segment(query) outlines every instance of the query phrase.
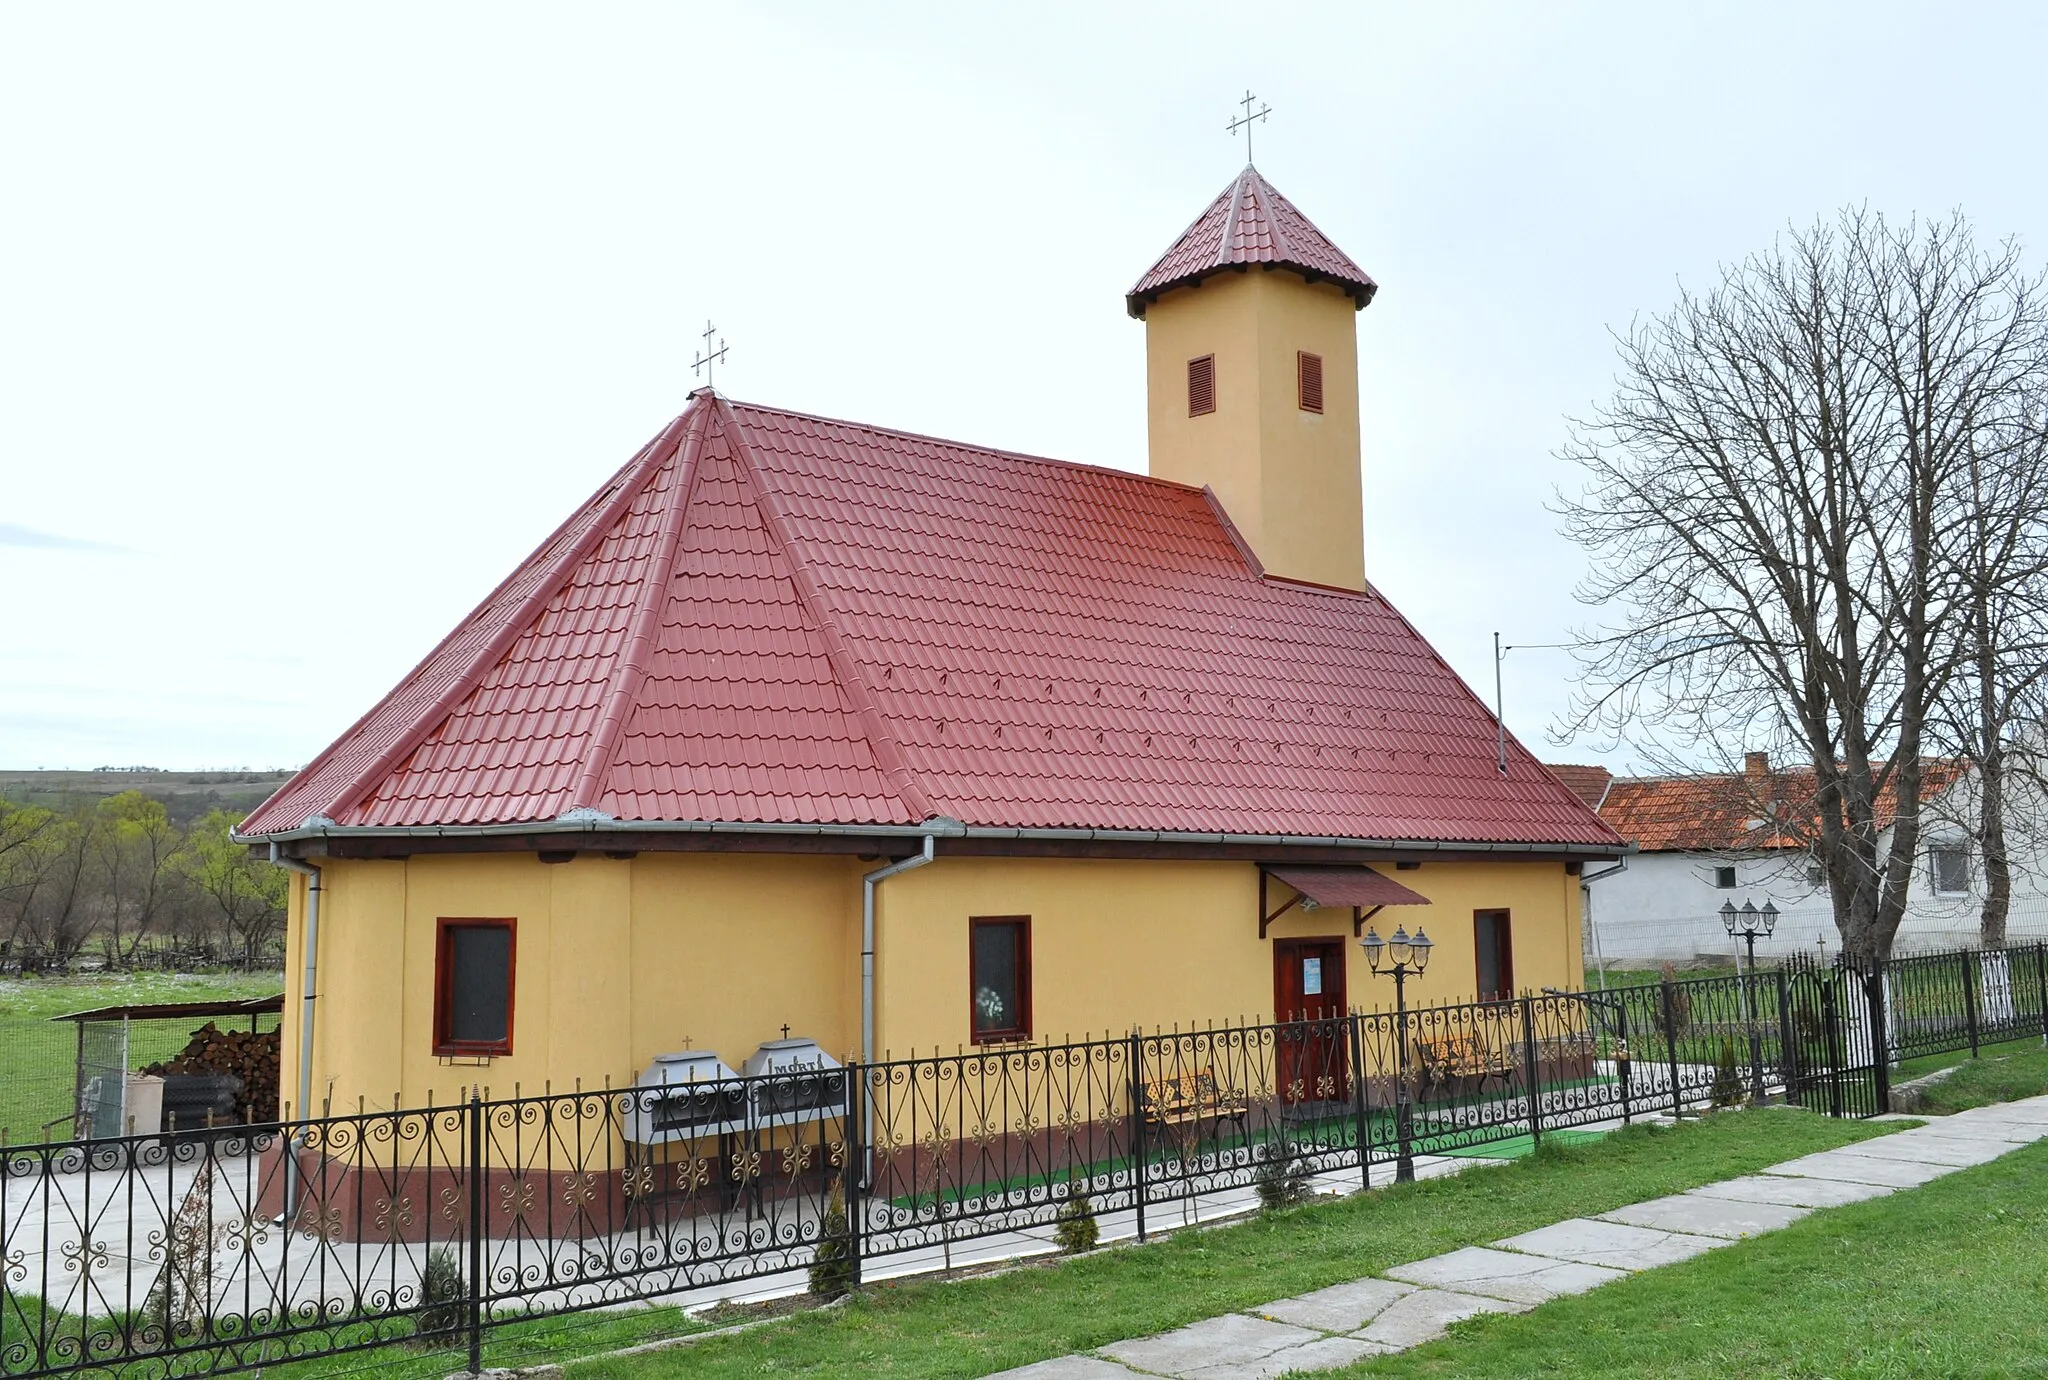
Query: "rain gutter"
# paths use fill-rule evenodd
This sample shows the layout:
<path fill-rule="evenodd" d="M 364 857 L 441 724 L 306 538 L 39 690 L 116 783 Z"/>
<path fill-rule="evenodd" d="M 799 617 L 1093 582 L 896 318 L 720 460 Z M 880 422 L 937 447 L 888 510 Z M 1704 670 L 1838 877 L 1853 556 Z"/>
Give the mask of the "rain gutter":
<path fill-rule="evenodd" d="M 312 1076 L 312 1055 L 315 1018 L 319 908 L 322 886 L 321 868 L 284 854 L 277 841 L 271 841 L 269 859 L 273 864 L 308 877 L 303 947 L 304 963 L 298 1065 L 298 1115 L 303 1119 L 309 1116 Z M 297 1209 L 298 1191 L 297 1156 L 287 1134 L 284 1154 L 286 1175 L 284 1220 L 290 1221 Z"/>
<path fill-rule="evenodd" d="M 1370 848 L 1419 852 L 1488 853 L 1522 856 L 1567 855 L 1617 857 L 1637 851 L 1634 844 L 1427 840 L 1194 831 L 1073 828 L 1024 828 L 969 826 L 942 816 L 913 825 L 787 824 L 735 821 L 622 821 L 592 812 L 575 812 L 558 820 L 492 825 L 341 826 L 317 816 L 294 830 L 232 836 L 240 843 L 283 843 L 330 838 L 472 838 L 530 836 L 568 841 L 580 836 L 599 838 L 611 834 L 748 835 L 752 836 L 894 838 L 917 840 L 928 838 L 1000 841 L 1219 844 L 1265 847 Z"/>

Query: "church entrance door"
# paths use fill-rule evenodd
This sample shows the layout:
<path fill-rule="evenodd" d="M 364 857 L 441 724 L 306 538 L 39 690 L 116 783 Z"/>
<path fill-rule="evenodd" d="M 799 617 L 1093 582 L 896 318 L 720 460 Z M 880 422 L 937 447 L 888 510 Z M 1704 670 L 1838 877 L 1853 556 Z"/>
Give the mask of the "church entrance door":
<path fill-rule="evenodd" d="M 1292 1117 L 1342 1112 L 1350 1099 L 1344 942 L 1335 938 L 1277 940 L 1274 944 L 1277 1076 L 1279 1098 L 1283 1111 Z"/>

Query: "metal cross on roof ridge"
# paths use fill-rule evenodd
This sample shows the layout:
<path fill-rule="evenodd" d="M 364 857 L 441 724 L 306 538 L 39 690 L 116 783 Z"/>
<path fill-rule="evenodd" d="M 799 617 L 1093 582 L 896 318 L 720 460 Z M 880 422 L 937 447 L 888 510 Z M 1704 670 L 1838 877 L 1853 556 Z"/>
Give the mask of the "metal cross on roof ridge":
<path fill-rule="evenodd" d="M 1262 105 L 1256 113 L 1251 108 L 1254 101 L 1258 99 L 1247 87 L 1245 96 L 1236 103 L 1245 107 L 1245 115 L 1231 120 L 1226 128 L 1234 136 L 1241 127 L 1244 131 L 1247 143 L 1247 165 L 1252 163 L 1252 142 L 1251 125 L 1256 121 L 1265 121 L 1270 113 L 1270 106 Z"/>
<path fill-rule="evenodd" d="M 720 336 L 717 351 L 712 351 L 710 342 L 717 329 L 708 318 L 706 328 L 702 334 L 705 342 L 703 351 L 693 362 L 693 373 L 704 376 L 707 387 L 715 387 L 714 364 L 725 360 L 727 355 L 726 341 Z"/>

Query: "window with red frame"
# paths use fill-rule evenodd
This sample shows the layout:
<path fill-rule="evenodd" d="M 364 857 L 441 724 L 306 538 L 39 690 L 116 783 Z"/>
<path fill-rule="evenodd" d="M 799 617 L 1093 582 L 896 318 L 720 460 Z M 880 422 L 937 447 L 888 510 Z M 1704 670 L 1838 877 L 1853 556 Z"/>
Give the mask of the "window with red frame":
<path fill-rule="evenodd" d="M 511 1053 L 514 1005 L 515 922 L 510 919 L 443 918 L 438 921 L 434 1038 L 436 1055 L 465 1056 L 503 1055 Z"/>
<path fill-rule="evenodd" d="M 1475 911 L 1476 986 L 1478 999 L 1484 1002 L 1509 1000 L 1514 994 L 1514 981 L 1510 913 L 1504 910 Z"/>
<path fill-rule="evenodd" d="M 970 982 L 972 1039 L 976 1044 L 1030 1038 L 1030 922 L 1028 917 L 974 917 L 970 922 Z"/>

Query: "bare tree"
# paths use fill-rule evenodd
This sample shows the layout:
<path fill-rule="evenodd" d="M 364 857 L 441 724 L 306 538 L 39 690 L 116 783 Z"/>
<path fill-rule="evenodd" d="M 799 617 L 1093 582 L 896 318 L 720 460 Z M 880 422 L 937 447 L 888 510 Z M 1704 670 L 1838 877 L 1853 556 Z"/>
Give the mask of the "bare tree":
<path fill-rule="evenodd" d="M 2048 332 L 2038 276 L 2024 274 L 2014 245 L 1981 251 L 1962 218 L 1897 227 L 1853 209 L 1724 270 L 1719 284 L 1620 336 L 1621 371 L 1613 399 L 1574 428 L 1564 452 L 1588 474 L 1581 497 L 1559 500 L 1567 531 L 1593 558 L 1579 595 L 1611 621 L 1587 634 L 1581 653 L 1585 677 L 1573 729 L 1601 727 L 1673 753 L 1732 761 L 1748 746 L 1811 762 L 1812 794 L 1777 823 L 1807 840 L 1825 875 L 1846 952 L 1864 958 L 1888 956 L 1905 909 L 1919 848 L 1925 755 L 1944 746 L 1938 727 L 1969 662 L 1970 637 L 1955 555 L 1970 546 L 1972 517 L 1958 503 L 1974 458 L 2010 453 L 2010 431 L 2048 371 Z"/>

